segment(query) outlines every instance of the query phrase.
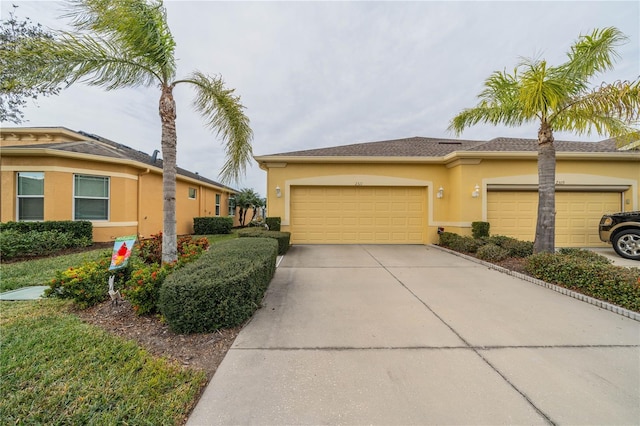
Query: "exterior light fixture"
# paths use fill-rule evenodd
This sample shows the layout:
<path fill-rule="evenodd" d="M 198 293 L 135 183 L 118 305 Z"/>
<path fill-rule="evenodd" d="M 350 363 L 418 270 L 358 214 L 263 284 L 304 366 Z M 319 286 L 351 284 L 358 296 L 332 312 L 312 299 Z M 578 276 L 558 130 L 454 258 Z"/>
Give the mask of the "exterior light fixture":
<path fill-rule="evenodd" d="M 476 184 L 472 193 L 472 198 L 478 198 L 480 194 L 480 190 L 479 185 Z"/>
<path fill-rule="evenodd" d="M 278 186 L 277 185 L 275 189 L 276 193 L 276 197 L 279 198 L 281 197 L 281 188 Z"/>
<path fill-rule="evenodd" d="M 436 195 L 438 199 L 439 199 L 443 198 L 444 194 L 444 188 L 441 186 L 438 190 Z"/>

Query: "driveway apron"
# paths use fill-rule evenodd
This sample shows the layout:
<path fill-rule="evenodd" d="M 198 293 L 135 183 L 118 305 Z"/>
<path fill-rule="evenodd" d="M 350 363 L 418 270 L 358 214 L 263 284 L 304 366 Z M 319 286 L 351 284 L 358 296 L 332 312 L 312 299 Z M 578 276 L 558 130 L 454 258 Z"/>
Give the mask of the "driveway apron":
<path fill-rule="evenodd" d="M 292 246 L 279 266 L 261 308 L 237 338 L 190 417 L 187 425 L 263 425 L 334 424 L 356 425 L 507 424 L 637 424 L 640 420 L 640 323 L 429 246 L 351 245 Z"/>

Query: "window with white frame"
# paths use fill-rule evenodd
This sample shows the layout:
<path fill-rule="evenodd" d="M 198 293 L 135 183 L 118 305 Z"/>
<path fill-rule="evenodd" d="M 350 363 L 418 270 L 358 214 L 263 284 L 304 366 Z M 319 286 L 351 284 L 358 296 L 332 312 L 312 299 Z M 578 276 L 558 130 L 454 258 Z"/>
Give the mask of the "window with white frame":
<path fill-rule="evenodd" d="M 86 175 L 74 175 L 74 220 L 109 220 L 109 189 L 110 184 L 109 177 Z"/>
<path fill-rule="evenodd" d="M 196 199 L 197 197 L 197 192 L 196 188 L 189 187 L 188 191 L 188 198 L 191 199 Z"/>
<path fill-rule="evenodd" d="M 44 172 L 17 172 L 17 221 L 40 221 L 44 220 Z"/>
<path fill-rule="evenodd" d="M 216 194 L 215 197 L 215 214 L 216 216 L 220 216 L 220 204 L 221 196 L 220 194 Z"/>
<path fill-rule="evenodd" d="M 229 210 L 228 215 L 230 216 L 234 216 L 235 214 L 235 199 L 232 195 L 231 197 L 230 195 L 228 205 L 229 206 Z"/>

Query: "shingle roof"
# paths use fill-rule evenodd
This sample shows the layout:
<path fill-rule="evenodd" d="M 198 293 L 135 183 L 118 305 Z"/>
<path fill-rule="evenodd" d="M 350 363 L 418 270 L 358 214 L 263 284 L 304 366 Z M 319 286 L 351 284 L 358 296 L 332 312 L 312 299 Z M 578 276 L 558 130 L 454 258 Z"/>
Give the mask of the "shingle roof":
<path fill-rule="evenodd" d="M 505 138 L 500 137 L 487 141 L 461 140 L 418 137 L 401 139 L 363 143 L 274 154 L 268 157 L 284 156 L 289 157 L 394 157 L 441 157 L 456 151 L 485 152 L 537 152 L 537 140 L 531 139 Z M 587 142 L 555 141 L 556 152 L 619 152 L 614 139 L 609 139 L 599 142 Z"/>
<path fill-rule="evenodd" d="M 83 141 L 61 142 L 27 145 L 20 145 L 19 149 L 49 149 L 68 152 L 72 152 L 99 156 L 127 160 L 132 160 L 144 164 L 162 168 L 163 163 L 161 159 L 157 159 L 152 156 L 124 145 L 101 137 L 83 132 L 77 132 L 88 138 Z M 177 167 L 177 173 L 183 176 L 192 178 L 206 183 L 238 192 L 237 190 L 179 167 Z M 14 148 L 12 147 L 6 147 L 2 150 Z"/>

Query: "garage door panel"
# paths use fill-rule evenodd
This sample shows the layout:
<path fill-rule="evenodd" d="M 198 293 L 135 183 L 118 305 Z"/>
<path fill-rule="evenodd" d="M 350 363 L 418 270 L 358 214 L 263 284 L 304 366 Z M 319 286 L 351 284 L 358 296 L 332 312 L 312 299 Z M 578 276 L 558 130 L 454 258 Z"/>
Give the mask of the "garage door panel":
<path fill-rule="evenodd" d="M 599 240 L 598 233 L 598 224 L 601 217 L 604 213 L 621 210 L 621 197 L 619 193 L 609 192 L 556 192 L 556 247 L 591 247 L 607 245 Z M 492 235 L 508 235 L 519 239 L 533 241 L 535 237 L 535 231 L 537 216 L 537 206 L 538 194 L 534 192 L 488 192 L 487 216 L 491 226 L 490 230 Z"/>
<path fill-rule="evenodd" d="M 292 242 L 299 243 L 424 243 L 424 233 L 426 229 L 426 189 L 422 187 L 292 187 L 291 196 L 291 220 Z"/>

